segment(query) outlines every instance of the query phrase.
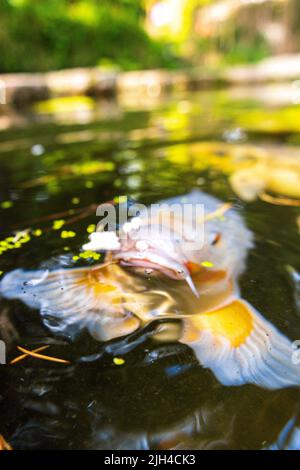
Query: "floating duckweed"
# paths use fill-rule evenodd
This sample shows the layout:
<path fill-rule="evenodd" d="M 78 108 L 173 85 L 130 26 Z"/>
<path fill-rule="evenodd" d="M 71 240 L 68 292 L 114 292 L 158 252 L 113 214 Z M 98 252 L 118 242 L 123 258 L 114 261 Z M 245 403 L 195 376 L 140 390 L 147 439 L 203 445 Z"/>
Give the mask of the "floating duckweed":
<path fill-rule="evenodd" d="M 87 232 L 91 234 L 91 233 L 95 232 L 96 226 L 95 224 L 90 224 L 87 228 Z"/>
<path fill-rule="evenodd" d="M 120 203 L 126 203 L 127 201 L 127 196 L 117 196 L 114 198 L 114 202 L 122 204 Z"/>
<path fill-rule="evenodd" d="M 90 189 L 94 187 L 94 182 L 92 181 L 86 181 L 85 186 L 87 189 Z"/>
<path fill-rule="evenodd" d="M 88 250 L 83 252 L 79 255 L 80 258 L 87 259 L 91 258 L 95 260 L 99 260 L 101 256 L 100 254 L 93 251 Z"/>
<path fill-rule="evenodd" d="M 73 231 L 67 231 L 65 230 L 61 232 L 61 238 L 65 239 L 68 238 L 72 238 L 76 236 L 76 233 Z"/>
<path fill-rule="evenodd" d="M 2 276 L 4 272 L 2 271 L 0 271 L 0 276 Z"/>
<path fill-rule="evenodd" d="M 32 235 L 37 236 L 35 237 L 40 237 L 42 235 L 42 231 L 41 229 L 37 229 L 32 231 Z"/>
<path fill-rule="evenodd" d="M 72 204 L 76 205 L 80 203 L 80 199 L 77 197 L 73 197 L 71 201 L 72 203 Z"/>
<path fill-rule="evenodd" d="M 80 259 L 88 259 L 99 260 L 101 257 L 102 256 L 98 253 L 88 250 L 83 252 L 78 255 L 75 255 L 72 257 L 73 261 L 77 261 Z"/>
<path fill-rule="evenodd" d="M 204 267 L 210 268 L 215 266 L 214 265 L 212 262 L 208 261 L 205 261 L 201 262 L 201 265 Z"/>
<path fill-rule="evenodd" d="M 3 201 L 1 204 L 1 208 L 4 209 L 8 209 L 12 207 L 13 206 L 13 202 L 11 201 Z"/>
<path fill-rule="evenodd" d="M 63 249 L 65 250 L 63 251 L 68 251 L 71 249 L 67 246 L 66 245 Z"/>
<path fill-rule="evenodd" d="M 23 244 L 29 242 L 31 239 L 27 229 L 23 231 L 19 232 L 14 236 L 10 236 L 5 239 L 0 241 L 0 255 L 4 253 L 5 251 L 15 249 L 21 248 Z"/>
<path fill-rule="evenodd" d="M 55 220 L 53 223 L 53 228 L 54 230 L 58 230 L 65 224 L 65 220 L 61 219 L 59 220 Z"/>
<path fill-rule="evenodd" d="M 123 358 L 115 357 L 113 359 L 114 364 L 117 365 L 122 365 L 126 362 L 125 361 Z"/>

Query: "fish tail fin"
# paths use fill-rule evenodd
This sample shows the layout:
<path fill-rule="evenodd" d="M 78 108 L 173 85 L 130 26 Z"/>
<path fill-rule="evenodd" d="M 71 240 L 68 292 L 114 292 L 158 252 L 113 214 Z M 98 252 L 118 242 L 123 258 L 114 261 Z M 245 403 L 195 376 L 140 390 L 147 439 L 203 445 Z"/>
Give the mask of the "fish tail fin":
<path fill-rule="evenodd" d="M 47 270 L 27 271 L 19 269 L 6 274 L 0 284 L 0 294 L 4 297 L 10 299 L 19 299 L 32 308 L 39 309 L 45 324 L 51 331 L 73 337 L 86 328 L 96 339 L 104 341 L 130 333 L 139 327 L 139 320 L 129 313 L 131 297 L 124 292 L 111 274 L 100 267 L 89 268 L 63 269 L 52 271 Z"/>
<path fill-rule="evenodd" d="M 252 383 L 268 389 L 275 389 L 300 385 L 300 366 L 293 361 L 294 348 L 291 341 L 281 333 L 246 301 L 237 299 L 230 304 L 208 313 L 198 314 L 183 320 L 183 334 L 180 341 L 190 346 L 201 364 L 205 367 L 210 368 L 216 377 L 222 384 L 230 386 L 247 384 Z"/>

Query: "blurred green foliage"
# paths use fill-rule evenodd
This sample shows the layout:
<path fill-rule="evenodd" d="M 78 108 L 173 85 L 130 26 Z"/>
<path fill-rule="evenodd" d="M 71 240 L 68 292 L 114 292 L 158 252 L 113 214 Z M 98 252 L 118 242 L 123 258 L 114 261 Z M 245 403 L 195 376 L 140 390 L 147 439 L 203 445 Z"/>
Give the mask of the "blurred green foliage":
<path fill-rule="evenodd" d="M 119 66 L 123 69 L 128 70 L 139 68 L 148 68 L 160 66 L 167 67 L 173 67 L 178 63 L 167 47 L 162 45 L 149 37 L 143 28 L 142 22 L 144 13 L 142 0 L 8 0 L 0 0 L 0 72 L 27 72 L 42 71 L 81 66 L 92 66 L 105 63 Z"/>

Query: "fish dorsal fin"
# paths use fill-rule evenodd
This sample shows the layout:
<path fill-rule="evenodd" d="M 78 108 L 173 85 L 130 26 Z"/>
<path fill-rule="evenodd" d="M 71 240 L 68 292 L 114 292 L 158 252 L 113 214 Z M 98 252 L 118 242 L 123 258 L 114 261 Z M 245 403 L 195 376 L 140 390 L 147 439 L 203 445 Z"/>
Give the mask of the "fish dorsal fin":
<path fill-rule="evenodd" d="M 300 385 L 300 370 L 299 365 L 293 364 L 292 357 L 294 352 L 291 341 L 278 331 L 271 323 L 266 320 L 247 302 L 238 299 L 227 305 L 212 312 L 192 316 L 183 321 L 183 334 L 180 341 L 190 346 L 201 364 L 205 367 L 210 368 L 218 380 L 225 385 L 239 385 L 251 383 L 270 389 Z"/>

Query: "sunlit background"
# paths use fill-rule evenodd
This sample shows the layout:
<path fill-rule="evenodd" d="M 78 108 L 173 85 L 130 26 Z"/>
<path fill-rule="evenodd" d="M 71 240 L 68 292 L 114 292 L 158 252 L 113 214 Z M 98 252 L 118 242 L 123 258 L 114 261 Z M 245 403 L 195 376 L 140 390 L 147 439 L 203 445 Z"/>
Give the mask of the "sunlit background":
<path fill-rule="evenodd" d="M 0 72 L 27 71 L 39 71 L 76 66 L 109 65 L 129 69 L 185 66 L 199 64 L 219 65 L 254 62 L 272 55 L 298 53 L 300 48 L 299 26 L 300 20 L 300 0 L 116 0 L 112 2 L 108 0 L 53 0 L 49 1 L 29 0 L 1 0 L 0 9 L 0 28 L 1 32 L 0 53 Z"/>

